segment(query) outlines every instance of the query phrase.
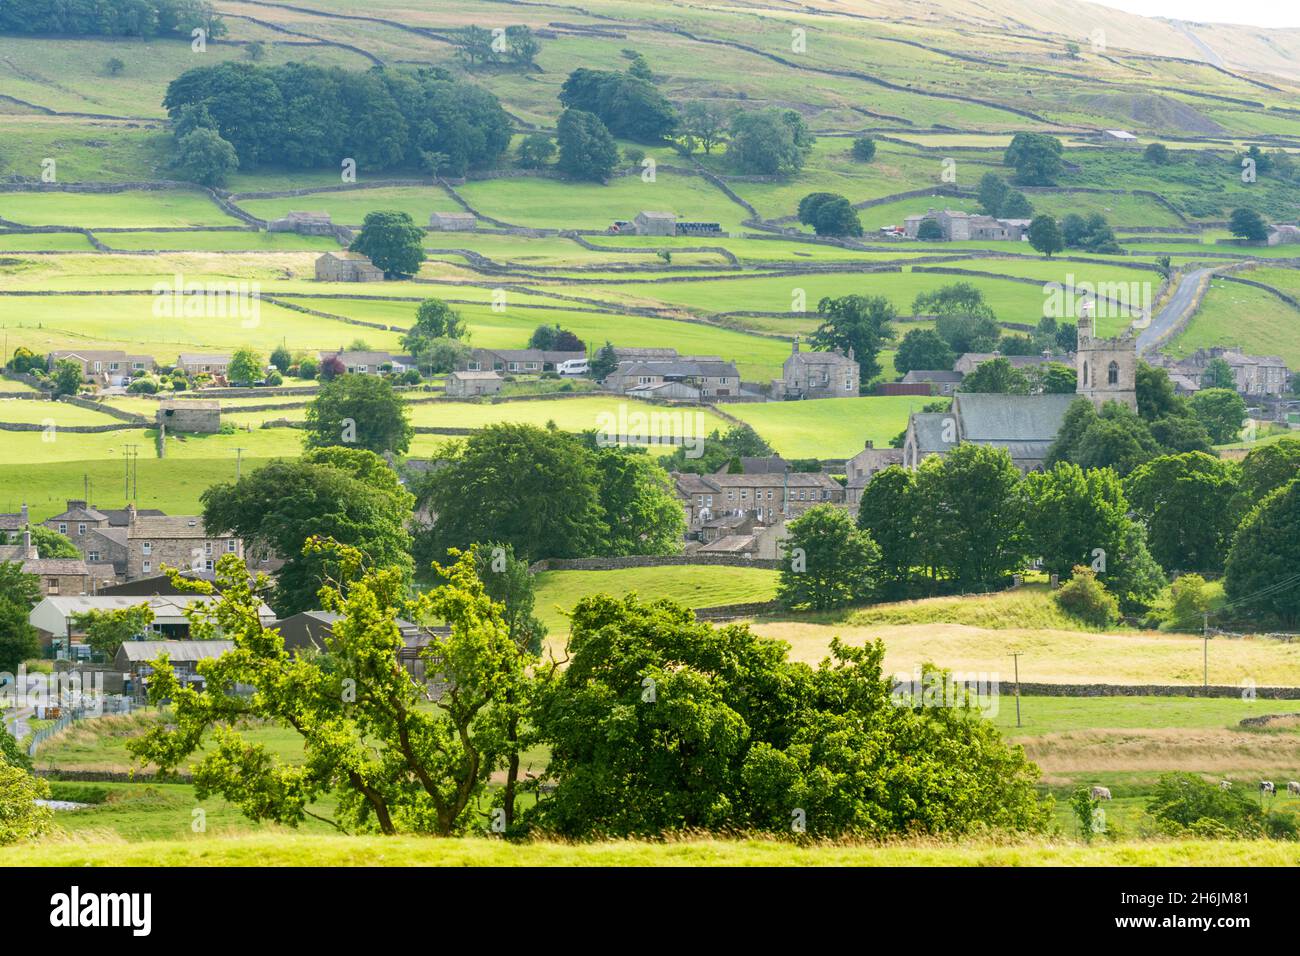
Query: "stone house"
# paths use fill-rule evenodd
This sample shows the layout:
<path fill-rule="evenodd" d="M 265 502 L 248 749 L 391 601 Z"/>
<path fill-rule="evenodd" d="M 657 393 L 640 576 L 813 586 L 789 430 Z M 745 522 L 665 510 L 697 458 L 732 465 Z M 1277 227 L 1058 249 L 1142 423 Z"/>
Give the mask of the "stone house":
<path fill-rule="evenodd" d="M 2 536 L 6 534 L 20 531 L 26 527 L 30 522 L 27 503 L 23 503 L 19 512 L 9 513 L 0 513 L 0 540 L 3 540 Z"/>
<path fill-rule="evenodd" d="M 910 239 L 918 239 L 922 222 L 933 219 L 938 225 L 943 239 L 947 241 L 1020 241 L 1027 232 L 1028 221 L 1019 219 L 998 219 L 990 216 L 950 210 L 936 210 L 932 208 L 926 214 L 909 216 L 904 219 L 904 235 Z"/>
<path fill-rule="evenodd" d="M 326 252 L 314 262 L 317 281 L 362 282 L 377 282 L 385 280 L 384 272 L 372 263 L 370 259 L 357 253 L 347 252 Z"/>
<path fill-rule="evenodd" d="M 655 395 L 654 387 L 672 383 L 684 385 L 698 392 L 698 398 L 705 399 L 736 395 L 740 389 L 740 375 L 734 362 L 726 361 L 716 356 L 684 356 L 671 359 L 653 359 L 621 361 L 615 370 L 602 382 L 607 389 L 627 394 Z M 665 392 L 659 397 L 671 397 Z M 690 397 L 683 391 L 683 397 Z"/>
<path fill-rule="evenodd" d="M 786 473 L 696 475 L 683 473 L 673 473 L 676 492 L 686 514 L 688 533 L 699 534 L 702 523 L 717 517 L 752 514 L 759 522 L 768 525 L 797 517 L 809 508 L 819 504 L 845 504 L 845 487 L 826 474 L 790 472 Z"/>
<path fill-rule="evenodd" d="M 1285 224 L 1271 224 L 1268 228 L 1268 236 L 1265 243 L 1269 246 L 1300 243 L 1300 226 Z"/>
<path fill-rule="evenodd" d="M 469 212 L 433 212 L 430 217 L 429 227 L 436 231 L 472 231 L 476 230 L 477 218 Z"/>
<path fill-rule="evenodd" d="M 129 580 L 153 575 L 164 567 L 212 571 L 223 554 L 235 554 L 244 559 L 244 545 L 242 539 L 228 534 L 208 534 L 200 516 L 138 516 L 127 527 L 127 552 L 124 579 Z"/>
<path fill-rule="evenodd" d="M 267 227 L 269 232 L 293 232 L 301 235 L 318 236 L 335 236 L 335 229 L 329 213 L 321 211 L 290 211 L 284 217 L 271 221 Z"/>
<path fill-rule="evenodd" d="M 89 569 L 81 558 L 41 558 L 38 548 L 33 542 L 30 530 L 22 530 L 20 543 L 10 545 L 0 544 L 0 562 L 19 564 L 22 572 L 37 577 L 41 591 L 44 596 L 70 595 L 75 596 L 93 593 L 94 588 Z"/>
<path fill-rule="evenodd" d="M 1198 386 L 1207 367 L 1217 358 L 1226 362 L 1233 372 L 1235 389 L 1244 396 L 1261 397 L 1278 397 L 1288 392 L 1291 373 L 1284 360 L 1278 356 L 1265 356 L 1246 354 L 1241 348 L 1213 347 L 1207 349 L 1199 349 L 1181 361 L 1167 363 L 1166 367 L 1172 377 L 1179 374 L 1193 380 Z"/>
<path fill-rule="evenodd" d="M 58 361 L 71 360 L 81 366 L 84 381 L 103 386 L 122 386 L 128 384 L 136 371 L 153 371 L 157 366 L 154 357 L 146 355 L 133 355 L 120 350 L 55 350 L 48 355 L 48 369 L 53 370 Z"/>
<path fill-rule="evenodd" d="M 784 362 L 782 379 L 773 381 L 772 397 L 785 400 L 842 397 L 856 397 L 859 391 L 860 369 L 851 347 L 847 355 L 839 351 L 801 351 L 799 337 L 795 336 L 791 353 Z"/>
<path fill-rule="evenodd" d="M 986 362 L 999 358 L 1005 358 L 1012 367 L 1022 371 L 1038 368 L 1043 365 L 1052 363 L 1071 364 L 1075 361 L 1073 355 L 1055 355 L 1050 353 L 1034 355 L 1003 355 L 997 351 L 989 353 L 963 353 L 954 362 L 953 371 L 964 377 Z"/>
<path fill-rule="evenodd" d="M 888 448 L 875 448 L 872 440 L 866 440 L 864 449 L 847 462 L 845 467 L 846 481 L 846 502 L 852 512 L 856 512 L 864 489 L 878 472 L 893 465 L 903 465 L 904 453 L 902 449 Z"/>
<path fill-rule="evenodd" d="M 496 394 L 500 392 L 504 381 L 501 375 L 492 371 L 454 371 L 447 376 L 445 394 L 449 397 L 469 397 Z"/>
<path fill-rule="evenodd" d="M 901 379 L 901 383 L 910 385 L 915 384 L 927 384 L 931 386 L 931 393 L 936 395 L 951 396 L 964 378 L 964 374 L 960 371 L 940 370 L 911 370 Z"/>
<path fill-rule="evenodd" d="M 178 357 L 176 367 L 188 377 L 193 377 L 205 373 L 215 379 L 225 380 L 232 357 L 232 353 L 181 353 Z"/>
<path fill-rule="evenodd" d="M 206 434 L 220 433 L 221 427 L 221 409 L 219 401 L 163 399 L 160 403 L 157 413 L 158 424 L 172 431 Z"/>

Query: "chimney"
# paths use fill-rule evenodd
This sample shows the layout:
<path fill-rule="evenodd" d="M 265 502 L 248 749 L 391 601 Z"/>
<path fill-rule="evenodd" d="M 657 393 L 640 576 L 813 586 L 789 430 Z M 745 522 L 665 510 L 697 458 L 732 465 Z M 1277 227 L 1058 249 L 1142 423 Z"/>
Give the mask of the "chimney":
<path fill-rule="evenodd" d="M 22 503 L 20 511 L 21 515 L 21 522 L 25 525 L 29 523 L 28 507 L 26 503 Z"/>
<path fill-rule="evenodd" d="M 34 547 L 32 541 L 32 535 L 30 529 L 23 531 L 23 542 L 24 558 L 34 560 L 39 558 L 39 553 Z"/>
<path fill-rule="evenodd" d="M 865 442 L 865 449 L 870 450 L 874 448 L 874 443 L 872 439 L 867 439 Z"/>
<path fill-rule="evenodd" d="M 792 349 L 792 353 L 798 353 L 800 349 L 800 343 L 799 336 L 797 333 L 793 340 Z"/>
<path fill-rule="evenodd" d="M 132 501 L 127 507 L 127 516 L 128 526 L 133 526 L 136 522 L 136 507 Z"/>

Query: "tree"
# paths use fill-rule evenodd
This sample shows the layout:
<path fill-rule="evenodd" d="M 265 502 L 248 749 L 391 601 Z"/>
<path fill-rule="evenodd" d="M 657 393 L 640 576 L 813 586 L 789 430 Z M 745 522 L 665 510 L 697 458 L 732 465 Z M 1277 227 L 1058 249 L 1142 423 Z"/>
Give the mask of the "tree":
<path fill-rule="evenodd" d="M 370 567 L 383 568 L 406 579 L 411 574 L 411 539 L 407 526 L 414 500 L 382 457 L 361 449 L 326 448 L 308 451 L 298 460 L 276 460 L 244 475 L 238 482 L 213 484 L 201 496 L 204 524 L 210 534 L 231 533 L 243 538 L 249 551 L 276 553 L 286 562 L 277 575 L 271 603 L 281 617 L 321 606 L 316 592 L 338 571 L 329 552 L 305 547 L 314 539 L 326 538 L 355 547 Z"/>
<path fill-rule="evenodd" d="M 567 109 L 561 114 L 557 124 L 557 138 L 559 146 L 558 168 L 571 178 L 590 181 L 603 182 L 609 177 L 618 162 L 618 150 L 610 132 L 596 115 L 574 109 Z"/>
<path fill-rule="evenodd" d="M 519 166 L 530 169 L 539 169 L 547 166 L 556 153 L 556 147 L 554 141 L 548 136 L 542 133 L 532 133 L 525 137 L 519 144 L 517 151 Z"/>
<path fill-rule="evenodd" d="M 798 220 L 803 224 L 811 227 L 815 224 L 818 211 L 823 204 L 842 197 L 838 194 L 822 191 L 806 194 L 799 202 L 797 209 Z"/>
<path fill-rule="evenodd" d="M 913 370 L 946 370 L 951 368 L 956 359 L 955 355 L 941 336 L 934 329 L 911 329 L 903 337 L 898 347 L 894 361 L 895 368 L 904 375 Z"/>
<path fill-rule="evenodd" d="M 876 154 L 876 142 L 870 137 L 863 136 L 854 139 L 851 149 L 851 153 L 854 159 L 860 162 L 871 162 L 874 158 Z"/>
<path fill-rule="evenodd" d="M 1212 609 L 1212 602 L 1206 581 L 1200 574 L 1189 573 L 1181 575 L 1169 585 L 1151 611 L 1150 617 L 1164 630 L 1194 632 L 1204 629 L 1204 616 Z"/>
<path fill-rule="evenodd" d="M 235 556 L 223 557 L 217 568 L 221 592 L 210 615 L 236 650 L 198 665 L 206 680 L 203 691 L 182 687 L 163 657 L 149 685 L 151 701 L 172 700 L 169 725 L 159 725 L 127 746 L 137 758 L 171 770 L 202 751 L 192 770 L 200 800 L 216 792 L 237 806 L 247 817 L 296 827 L 309 815 L 344 830 L 395 833 L 399 828 L 448 836 L 469 827 L 472 807 L 507 748 L 502 729 L 524 695 L 523 656 L 475 572 L 473 555 L 459 555 L 454 566 L 439 569 L 446 583 L 411 602 L 408 615 L 449 625 L 447 633 L 433 632 L 423 659 L 454 690 L 427 707 L 425 687 L 413 680 L 398 659 L 404 645 L 395 620 L 406 582 L 396 569 L 367 570 L 358 550 L 316 540 L 311 547 L 329 555 L 337 576 L 321 590 L 321 605 L 337 615 L 323 655 L 312 658 L 287 655 L 280 635 L 264 629 L 257 616 L 256 585 Z M 287 763 L 246 738 L 238 728 L 245 721 L 274 720 L 300 735 L 307 763 Z M 308 808 L 329 794 L 338 797 L 335 819 L 320 816 Z M 235 693 L 238 685 L 252 686 L 254 694 Z"/>
<path fill-rule="evenodd" d="M 1232 211 L 1229 221 L 1229 230 L 1236 237 L 1249 241 L 1263 241 L 1268 239 L 1268 226 L 1258 212 L 1248 208 L 1237 208 Z"/>
<path fill-rule="evenodd" d="M 421 533 L 421 552 L 437 560 L 451 547 L 465 548 L 474 543 L 489 541 L 510 545 L 521 558 L 531 562 L 550 557 L 579 557 L 594 553 L 606 535 L 600 498 L 600 473 L 592 456 L 577 437 L 555 430 L 517 424 L 499 424 L 480 430 L 447 454 L 447 465 L 429 473 L 418 494 L 420 506 L 434 516 L 432 524 Z"/>
<path fill-rule="evenodd" d="M 1232 542 L 1225 566 L 1225 594 L 1230 603 L 1238 604 L 1237 613 L 1262 621 L 1279 621 L 1288 631 L 1300 623 L 1300 588 L 1279 586 L 1284 582 L 1293 581 L 1300 561 L 1300 482 L 1292 481 L 1272 492 L 1254 507 L 1242 522 Z"/>
<path fill-rule="evenodd" d="M 919 223 L 917 231 L 917 239 L 920 241 L 938 241 L 944 239 L 944 234 L 940 223 L 935 218 L 925 218 Z"/>
<path fill-rule="evenodd" d="M 868 534 L 878 547 L 880 555 L 878 563 L 881 590 L 886 598 L 897 599 L 905 595 L 919 556 L 917 537 L 920 530 L 920 521 L 916 509 L 916 484 L 914 471 L 893 464 L 874 475 L 863 490 L 858 510 L 857 527 Z"/>
<path fill-rule="evenodd" d="M 413 337 L 418 336 L 430 339 L 439 338 L 461 339 L 465 334 L 466 327 L 463 317 L 443 300 L 429 298 L 422 301 L 417 310 L 415 323 L 408 335 Z"/>
<path fill-rule="evenodd" d="M 1032 186 L 1052 186 L 1063 169 L 1062 157 L 1063 147 L 1061 141 L 1056 137 L 1046 134 L 1027 132 L 1020 132 L 1015 135 L 1004 154 L 1003 164 L 1016 168 L 1016 182 Z"/>
<path fill-rule="evenodd" d="M 53 396 L 76 395 L 82 385 L 84 376 L 82 365 L 70 359 L 61 359 L 56 361 L 51 376 L 51 381 Z"/>
<path fill-rule="evenodd" d="M 307 433 L 305 442 L 307 448 L 354 447 L 377 453 L 390 452 L 401 455 L 407 451 L 413 432 L 406 405 L 387 380 L 377 375 L 349 374 L 337 377 L 323 384 L 314 400 L 308 405 L 305 416 Z"/>
<path fill-rule="evenodd" d="M 1077 392 L 1077 373 L 1074 368 L 1059 362 L 1050 362 L 1037 366 L 1031 373 L 1031 385 L 1035 390 L 1044 394 L 1071 394 Z"/>
<path fill-rule="evenodd" d="M 835 237 L 862 236 L 863 229 L 857 212 L 845 197 L 837 197 L 822 204 L 818 208 L 813 226 L 817 235 Z"/>
<path fill-rule="evenodd" d="M 824 297 L 818 304 L 818 314 L 822 321 L 811 337 L 811 343 L 815 349 L 829 350 L 837 349 L 856 358 L 860 371 L 860 381 L 863 386 L 882 372 L 878 358 L 883 346 L 894 338 L 894 332 L 890 323 L 897 317 L 897 310 L 886 297 L 850 295 L 839 298 Z"/>
<path fill-rule="evenodd" d="M 1030 383 L 1025 374 L 1013 366 L 1006 357 L 998 357 L 982 363 L 962 380 L 960 390 L 964 392 L 974 392 L 1025 395 L 1030 394 Z"/>
<path fill-rule="evenodd" d="M 777 588 L 777 599 L 788 609 L 827 610 L 851 604 L 865 603 L 873 593 L 880 553 L 869 534 L 855 527 L 846 511 L 831 505 L 815 505 L 787 525 L 790 536 L 782 542 L 781 570 Z"/>
<path fill-rule="evenodd" d="M 1155 142 L 1148 144 L 1144 151 L 1144 159 L 1148 162 L 1154 165 L 1164 165 L 1168 163 L 1170 156 L 1168 148 L 1162 143 Z"/>
<path fill-rule="evenodd" d="M 989 172 L 982 176 L 978 186 L 977 198 L 982 211 L 986 215 L 996 217 L 1001 215 L 1002 206 L 1009 192 L 1009 188 L 1004 180 L 995 173 Z"/>
<path fill-rule="evenodd" d="M 1086 469 L 1111 467 L 1123 478 L 1140 465 L 1160 455 L 1163 450 L 1153 436 L 1149 425 L 1127 407 L 1116 402 L 1107 402 L 1079 439 L 1068 458 Z"/>
<path fill-rule="evenodd" d="M 1191 399 L 1191 409 L 1196 418 L 1204 424 L 1214 443 L 1223 444 L 1236 441 L 1239 437 L 1246 414 L 1245 400 L 1234 390 L 1223 388 L 1206 388 L 1197 392 Z"/>
<path fill-rule="evenodd" d="M 0 846 L 23 841 L 34 840 L 56 830 L 52 812 L 47 806 L 34 802 L 39 799 L 49 800 L 50 788 L 46 782 L 29 774 L 25 768 L 14 765 L 0 758 Z M 0 733 L 8 733 L 0 727 Z"/>
<path fill-rule="evenodd" d="M 1120 618 L 1118 601 L 1108 591 L 1090 567 L 1081 565 L 1074 568 L 1071 579 L 1053 594 L 1054 601 L 1065 612 L 1095 627 L 1105 627 L 1116 623 Z"/>
<path fill-rule="evenodd" d="M 736 170 L 742 173 L 772 176 L 788 176 L 797 173 L 803 166 L 806 151 L 811 148 L 812 139 L 803 126 L 798 114 L 791 110 L 768 109 L 736 113 L 731 122 L 731 138 L 727 155 Z"/>
<path fill-rule="evenodd" d="M 505 27 L 504 35 L 507 45 L 506 55 L 512 64 L 520 67 L 531 68 L 535 65 L 535 59 L 541 48 L 540 44 L 530 27 L 526 25 L 518 24 Z"/>
<path fill-rule="evenodd" d="M 589 369 L 592 379 L 598 382 L 602 381 L 618 367 L 618 360 L 617 355 L 611 343 L 607 341 L 596 354 L 589 364 Z"/>
<path fill-rule="evenodd" d="M 1272 492 L 1300 476 L 1300 441 L 1288 438 L 1252 449 L 1241 462 L 1238 483 L 1237 513 L 1245 514 Z"/>
<path fill-rule="evenodd" d="M 1200 452 L 1158 457 L 1136 468 L 1125 481 L 1126 494 L 1137 516 L 1146 524 L 1148 541 L 1154 558 L 1166 569 L 1215 571 L 1222 568 L 1237 522 L 1237 514 L 1232 507 L 1239 471 L 1237 464 Z"/>
<path fill-rule="evenodd" d="M 931 456 L 923 460 L 917 471 L 917 513 L 925 515 L 932 567 L 960 591 L 986 590 L 1002 585 L 1009 574 L 1024 565 L 1024 502 L 1020 474 L 1004 449 L 962 443 L 944 456 Z"/>
<path fill-rule="evenodd" d="M 256 40 L 248 43 L 245 48 L 246 54 L 250 60 L 256 61 L 260 61 L 265 58 L 266 52 L 265 43 Z"/>
<path fill-rule="evenodd" d="M 668 471 L 706 475 L 715 473 L 726 467 L 731 474 L 742 473 L 742 459 L 748 457 L 760 458 L 774 455 L 773 449 L 748 425 L 738 424 L 731 426 L 725 433 L 715 430 L 709 434 L 703 444 L 702 452 L 696 457 L 689 457 L 685 446 L 678 446 L 671 454 L 659 457 L 660 464 Z"/>
<path fill-rule="evenodd" d="M 227 369 L 227 378 L 232 383 L 242 385 L 251 385 L 261 380 L 265 372 L 266 364 L 261 354 L 249 346 L 244 346 L 237 349 L 233 354 Z"/>
<path fill-rule="evenodd" d="M 1000 218 L 1031 220 L 1034 215 L 1034 205 L 1023 192 L 1016 190 L 1010 190 L 1006 195 L 1002 203 L 1000 211 Z"/>
<path fill-rule="evenodd" d="M 1235 375 L 1230 365 L 1221 357 L 1215 357 L 1207 363 L 1201 376 L 1200 384 L 1203 389 L 1235 389 Z"/>
<path fill-rule="evenodd" d="M 110 57 L 105 63 L 105 70 L 108 75 L 113 76 L 119 76 L 125 69 L 126 65 L 124 61 L 117 57 Z"/>
<path fill-rule="evenodd" d="M 235 147 L 213 129 L 196 129 L 177 139 L 175 154 L 171 164 L 176 173 L 183 178 L 204 186 L 224 186 L 231 174 L 241 166 Z"/>
<path fill-rule="evenodd" d="M 140 639 L 154 619 L 154 613 L 147 603 L 136 606 L 107 610 L 93 610 L 73 616 L 75 625 L 85 633 L 85 642 L 105 660 L 112 662 L 118 650 L 125 641 Z"/>
<path fill-rule="evenodd" d="M 18 346 L 9 360 L 7 367 L 13 372 L 21 374 L 39 370 L 43 371 L 45 367 L 45 359 L 24 346 Z"/>
<path fill-rule="evenodd" d="M 397 211 L 374 211 L 366 214 L 361 231 L 349 247 L 350 251 L 366 256 L 377 267 L 389 275 L 407 277 L 416 274 L 425 258 L 423 249 L 424 231 L 415 224 L 408 213 Z"/>
<path fill-rule="evenodd" d="M 932 291 L 919 293 L 912 303 L 913 314 L 935 316 L 936 330 L 954 353 L 987 352 L 994 348 L 1000 336 L 1000 330 L 993 311 L 984 300 L 982 291 L 971 283 L 963 281 L 946 285 Z"/>
<path fill-rule="evenodd" d="M 682 116 L 681 129 L 703 148 L 706 154 L 711 154 L 712 149 L 725 142 L 729 123 L 727 113 L 721 106 L 709 101 L 696 100 L 687 103 L 683 109 Z"/>
<path fill-rule="evenodd" d="M 1171 415 L 1158 419 L 1150 424 L 1150 432 L 1157 444 L 1168 453 L 1177 454 L 1194 451 L 1208 453 L 1212 452 L 1212 445 L 1209 433 L 1201 422 L 1189 414 Z"/>
<path fill-rule="evenodd" d="M 626 72 L 631 76 L 650 82 L 653 82 L 653 72 L 644 56 L 639 52 L 634 52 L 631 58 L 631 62 Z"/>
<path fill-rule="evenodd" d="M 42 525 L 29 525 L 22 530 L 31 534 L 33 546 L 37 549 L 42 559 L 76 559 L 82 556 L 80 550 L 68 537 Z M 23 532 L 18 532 L 13 535 L 13 543 L 19 543 Z"/>
<path fill-rule="evenodd" d="M 42 598 L 39 580 L 35 575 L 23 573 L 19 562 L 0 562 L 0 671 L 15 672 L 24 660 L 39 656 L 40 646 L 37 630 L 29 622 L 30 611 Z"/>
<path fill-rule="evenodd" d="M 270 353 L 270 364 L 282 374 L 286 374 L 289 370 L 293 363 L 292 355 L 283 341 Z"/>
<path fill-rule="evenodd" d="M 1145 420 L 1150 422 L 1170 416 L 1186 416 L 1190 413 L 1185 404 L 1176 395 L 1172 381 L 1164 368 L 1153 366 L 1139 360 L 1135 377 L 1135 389 L 1139 415 Z"/>
<path fill-rule="evenodd" d="M 544 781 L 554 789 L 530 814 L 542 829 L 572 838 L 652 836 L 678 831 L 790 833 L 791 807 L 804 809 L 808 834 L 821 838 L 849 835 L 875 839 L 902 833 L 964 833 L 988 826 L 1003 830 L 1041 831 L 1051 817 L 1034 790 L 1035 771 L 1019 750 L 1007 747 L 962 695 L 948 691 L 945 675 L 929 670 L 930 703 L 900 706 L 883 668 L 883 644 L 850 649 L 835 640 L 830 657 L 815 669 L 786 661 L 783 646 L 756 638 L 744 624 L 717 628 L 694 621 L 692 612 L 665 600 L 648 603 L 599 595 L 581 600 L 572 617 L 568 667 L 539 693 L 538 737 L 553 753 Z"/>
<path fill-rule="evenodd" d="M 1031 222 L 1028 231 L 1028 239 L 1031 247 L 1050 259 L 1052 255 L 1063 250 L 1066 246 L 1059 226 L 1055 218 L 1049 215 L 1043 214 L 1035 217 Z"/>
<path fill-rule="evenodd" d="M 1262 810 L 1244 793 L 1235 789 L 1225 789 L 1204 779 L 1196 773 L 1176 772 L 1161 776 L 1147 803 L 1146 811 L 1166 833 L 1177 835 L 1193 834 L 1199 837 L 1209 835 L 1221 838 L 1225 835 L 1244 837 L 1259 836 L 1263 831 Z"/>
<path fill-rule="evenodd" d="M 537 327 L 530 338 L 529 347 L 546 351 L 586 352 L 586 344 L 570 331 L 561 327 L 557 324 L 551 325 L 542 325 Z"/>
<path fill-rule="evenodd" d="M 641 450 L 627 450 L 617 447 L 597 447 L 593 439 L 590 446 L 598 474 L 601 521 L 604 531 L 599 553 L 606 555 L 664 555 L 680 553 L 682 537 L 685 531 L 685 516 L 670 476 L 655 460 Z"/>
<path fill-rule="evenodd" d="M 645 144 L 658 144 L 671 135 L 678 125 L 678 116 L 672 105 L 652 83 L 629 73 L 578 68 L 571 73 L 562 86 L 559 99 L 566 112 L 575 111 L 591 114 L 613 135 Z"/>

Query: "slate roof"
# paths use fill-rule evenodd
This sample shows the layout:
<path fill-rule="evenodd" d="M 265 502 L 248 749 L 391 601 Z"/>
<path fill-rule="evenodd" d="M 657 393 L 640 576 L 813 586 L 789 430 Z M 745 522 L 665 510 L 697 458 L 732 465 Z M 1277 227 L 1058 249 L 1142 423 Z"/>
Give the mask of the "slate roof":
<path fill-rule="evenodd" d="M 129 528 L 129 538 L 187 538 L 232 537 L 232 535 L 207 534 L 202 517 L 198 516 L 164 516 L 137 517 L 136 523 Z"/>
<path fill-rule="evenodd" d="M 957 440 L 945 441 L 943 437 L 945 421 L 953 418 L 952 412 L 934 412 L 932 413 L 913 413 L 911 420 L 919 457 L 923 458 L 927 455 L 937 453 L 945 453 L 957 445 Z M 955 437 L 955 427 L 953 431 Z"/>
<path fill-rule="evenodd" d="M 964 374 L 958 371 L 946 370 L 911 370 L 901 379 L 902 383 L 910 384 L 929 383 L 960 383 L 964 378 Z"/>
<path fill-rule="evenodd" d="M 1052 442 L 1062 426 L 1067 409 L 1079 397 L 1074 394 L 1049 394 L 1025 396 L 961 392 L 954 398 L 953 412 L 959 419 L 962 440 L 984 443 L 1000 442 Z"/>

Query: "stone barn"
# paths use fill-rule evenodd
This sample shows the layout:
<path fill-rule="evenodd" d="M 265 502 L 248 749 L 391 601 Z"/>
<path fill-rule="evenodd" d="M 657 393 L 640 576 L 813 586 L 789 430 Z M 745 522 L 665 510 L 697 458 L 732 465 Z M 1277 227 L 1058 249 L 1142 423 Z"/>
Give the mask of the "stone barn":
<path fill-rule="evenodd" d="M 472 231 L 476 229 L 477 219 L 473 214 L 466 212 L 435 212 L 430 215 L 429 226 L 434 231 Z"/>
<path fill-rule="evenodd" d="M 316 259 L 315 267 L 317 281 L 371 282 L 384 280 L 384 272 L 372 263 L 367 257 L 351 252 L 328 252 Z"/>
<path fill-rule="evenodd" d="M 284 217 L 271 221 L 268 225 L 268 232 L 291 232 L 303 235 L 318 236 L 334 236 L 335 230 L 329 213 L 318 211 L 290 211 Z"/>
<path fill-rule="evenodd" d="M 220 433 L 221 427 L 221 414 L 219 401 L 197 400 L 162 400 L 157 413 L 157 420 L 160 426 L 165 426 L 169 431 L 208 434 Z"/>
<path fill-rule="evenodd" d="M 642 211 L 635 216 L 634 223 L 635 230 L 638 235 L 653 236 L 675 236 L 677 232 L 677 217 L 674 213 L 649 211 Z"/>

